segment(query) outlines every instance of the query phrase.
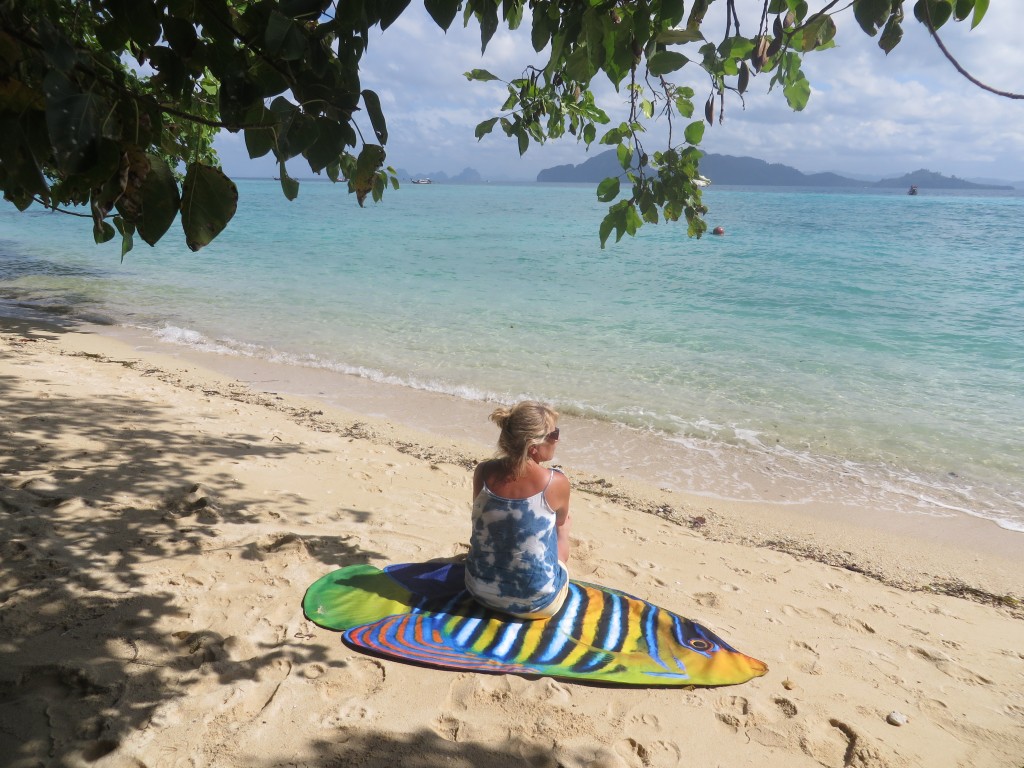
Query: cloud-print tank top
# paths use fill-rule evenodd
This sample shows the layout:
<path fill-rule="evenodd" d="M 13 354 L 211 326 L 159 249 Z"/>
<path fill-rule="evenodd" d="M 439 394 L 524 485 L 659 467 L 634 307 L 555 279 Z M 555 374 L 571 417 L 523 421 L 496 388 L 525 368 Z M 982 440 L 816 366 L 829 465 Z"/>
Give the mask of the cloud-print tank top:
<path fill-rule="evenodd" d="M 492 493 L 485 484 L 473 504 L 470 549 L 466 564 L 466 587 L 475 598 L 489 607 L 512 613 L 530 613 L 543 609 L 556 598 L 567 579 L 566 571 L 558 563 L 556 515 L 544 496 L 555 470 L 551 469 L 547 484 L 543 490 L 532 496 L 522 499 L 508 499 Z"/>

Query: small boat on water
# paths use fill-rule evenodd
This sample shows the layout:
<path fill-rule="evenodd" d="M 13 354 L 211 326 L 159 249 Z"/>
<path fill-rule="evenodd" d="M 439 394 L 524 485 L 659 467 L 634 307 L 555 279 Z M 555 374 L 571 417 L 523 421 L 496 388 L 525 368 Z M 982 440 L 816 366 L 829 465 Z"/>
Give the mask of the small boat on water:
<path fill-rule="evenodd" d="M 432 180 L 429 178 L 420 178 L 418 179 L 413 179 L 410 181 L 414 184 L 433 184 Z"/>
<path fill-rule="evenodd" d="M 697 175 L 693 180 L 694 185 L 702 188 L 711 185 L 711 180 L 706 177 L 702 175 Z"/>
<path fill-rule="evenodd" d="M 918 194 L 918 189 L 917 185 L 911 185 L 907 193 L 909 195 L 914 196 Z"/>

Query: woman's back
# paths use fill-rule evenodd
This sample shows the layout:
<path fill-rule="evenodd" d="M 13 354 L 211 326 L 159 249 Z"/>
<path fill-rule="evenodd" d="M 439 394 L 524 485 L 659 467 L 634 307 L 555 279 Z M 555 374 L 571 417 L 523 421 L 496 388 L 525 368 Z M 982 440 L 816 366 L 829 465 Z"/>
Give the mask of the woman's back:
<path fill-rule="evenodd" d="M 484 483 L 473 504 L 470 551 L 466 564 L 466 584 L 471 593 L 487 605 L 513 614 L 528 614 L 543 608 L 564 586 L 567 577 L 558 559 L 557 514 L 545 498 L 545 490 L 556 475 L 556 470 L 542 470 L 547 481 L 532 494 L 521 496 L 537 483 L 502 483 L 504 494 Z"/>
<path fill-rule="evenodd" d="M 556 412 L 540 403 L 525 401 L 511 408 L 498 408 L 490 417 L 502 428 L 499 439 L 500 457 L 480 463 L 474 472 L 472 526 L 469 552 L 466 565 L 466 586 L 479 601 L 493 608 L 529 618 L 557 609 L 565 595 L 568 577 L 564 563 L 569 553 L 569 482 L 560 471 L 543 467 L 540 462 L 551 462 L 560 436 Z"/>

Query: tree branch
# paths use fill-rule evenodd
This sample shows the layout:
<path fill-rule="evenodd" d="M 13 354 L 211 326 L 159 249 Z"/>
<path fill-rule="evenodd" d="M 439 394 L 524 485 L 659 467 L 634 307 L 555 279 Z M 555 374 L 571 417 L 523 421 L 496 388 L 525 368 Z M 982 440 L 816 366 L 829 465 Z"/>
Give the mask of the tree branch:
<path fill-rule="evenodd" d="M 927 2 L 924 6 L 927 14 L 927 26 L 931 34 L 940 50 L 949 61 L 953 64 L 954 68 L 970 82 L 981 89 L 1006 98 L 1013 99 L 1024 99 L 1024 94 L 1009 92 L 997 89 L 984 83 L 969 73 L 958 61 L 947 48 L 941 39 L 932 23 L 929 6 L 928 8 Z"/>
<path fill-rule="evenodd" d="M 32 196 L 33 201 L 52 211 L 68 215 L 79 217 L 92 219 L 93 218 L 91 214 L 84 214 L 58 207 L 55 205 L 51 205 L 46 202 L 37 196 Z"/>

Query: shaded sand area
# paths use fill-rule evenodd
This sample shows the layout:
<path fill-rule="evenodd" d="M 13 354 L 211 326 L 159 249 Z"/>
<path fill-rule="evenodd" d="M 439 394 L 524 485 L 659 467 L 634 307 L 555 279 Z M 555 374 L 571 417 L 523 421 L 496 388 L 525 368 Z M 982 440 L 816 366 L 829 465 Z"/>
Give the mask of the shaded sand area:
<path fill-rule="evenodd" d="M 573 469 L 574 550 L 570 567 L 575 576 L 626 590 L 708 625 L 743 651 L 768 662 L 769 674 L 741 686 L 713 689 L 635 690 L 433 670 L 359 655 L 304 618 L 299 603 L 308 584 L 342 564 L 420 561 L 465 553 L 472 465 L 492 447 L 463 436 L 448 438 L 295 397 L 262 393 L 230 377 L 98 335 L 5 318 L 0 327 L 0 761 L 4 766 L 316 767 L 631 766 L 1008 766 L 1024 766 L 1024 611 L 1020 606 L 1024 536 L 1001 530 L 998 547 L 966 527 L 960 541 L 803 515 L 761 505 L 711 502 Z M 886 722 L 892 711 L 905 716 L 902 726 Z"/>

